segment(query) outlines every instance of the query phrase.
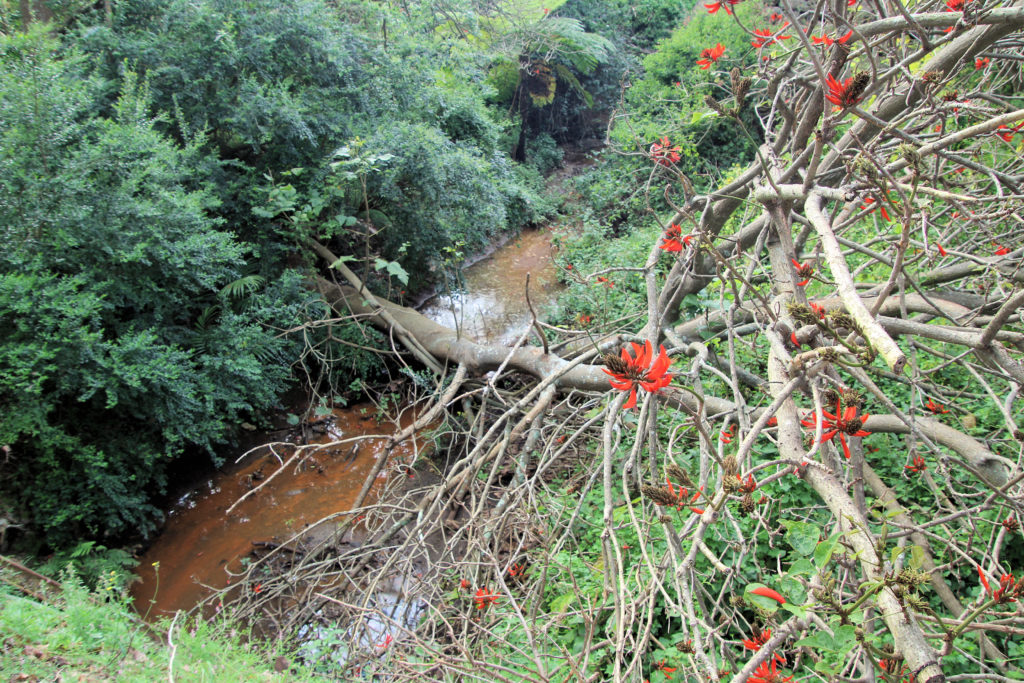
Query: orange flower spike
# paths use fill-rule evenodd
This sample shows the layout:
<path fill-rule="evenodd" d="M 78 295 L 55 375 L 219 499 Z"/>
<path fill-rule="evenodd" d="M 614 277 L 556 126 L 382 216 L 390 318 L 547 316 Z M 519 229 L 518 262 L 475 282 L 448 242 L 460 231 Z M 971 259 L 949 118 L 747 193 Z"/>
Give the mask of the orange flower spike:
<path fill-rule="evenodd" d="M 671 363 L 663 346 L 659 346 L 659 355 L 651 362 L 653 355 L 653 348 L 649 340 L 643 346 L 631 342 L 633 356 L 623 347 L 619 358 L 610 355 L 605 357 L 606 367 L 603 371 L 611 377 L 609 384 L 617 390 L 630 392 L 630 396 L 623 409 L 628 410 L 634 407 L 637 401 L 637 387 L 641 388 L 650 393 L 654 393 L 671 383 L 673 375 L 666 372 Z"/>
<path fill-rule="evenodd" d="M 794 258 L 791 257 L 791 262 L 796 270 L 797 277 L 803 278 L 802 281 L 796 283 L 796 286 L 805 286 L 810 280 L 814 272 L 814 268 L 811 264 L 799 262 Z"/>
<path fill-rule="evenodd" d="M 671 667 L 667 665 L 666 660 L 661 660 L 656 666 L 658 671 L 661 671 L 667 680 L 672 680 L 672 675 L 677 669 L 677 667 Z"/>
<path fill-rule="evenodd" d="M 782 674 L 777 671 L 777 660 L 774 658 L 760 664 L 751 677 L 747 679 L 749 683 L 788 683 L 793 680 L 793 676 L 782 678 Z"/>
<path fill-rule="evenodd" d="M 853 106 L 860 101 L 859 90 L 863 90 L 863 84 L 859 87 L 855 87 L 855 77 L 848 78 L 841 82 L 829 73 L 826 80 L 826 84 L 828 91 L 826 95 L 826 99 L 833 104 L 844 108 Z"/>
<path fill-rule="evenodd" d="M 724 55 L 726 48 L 721 43 L 717 43 L 714 48 L 706 48 L 701 51 L 700 58 L 696 62 L 700 69 L 707 70 Z"/>
<path fill-rule="evenodd" d="M 677 146 L 673 146 L 667 136 L 663 136 L 659 141 L 652 144 L 649 151 L 651 157 L 658 165 L 669 166 L 681 160 L 681 148 Z"/>
<path fill-rule="evenodd" d="M 924 472 L 927 468 L 926 462 L 922 456 L 915 456 L 913 459 L 913 464 L 904 467 L 906 469 L 913 472 L 918 473 Z"/>
<path fill-rule="evenodd" d="M 498 598 L 498 594 L 492 593 L 486 588 L 479 588 L 473 599 L 476 607 L 479 611 L 497 603 Z"/>
<path fill-rule="evenodd" d="M 681 252 L 683 248 L 684 244 L 688 244 L 687 240 L 692 238 L 681 238 L 681 226 L 674 224 L 670 224 L 670 226 L 665 232 L 662 238 L 662 242 L 659 246 L 660 249 L 670 252 Z"/>

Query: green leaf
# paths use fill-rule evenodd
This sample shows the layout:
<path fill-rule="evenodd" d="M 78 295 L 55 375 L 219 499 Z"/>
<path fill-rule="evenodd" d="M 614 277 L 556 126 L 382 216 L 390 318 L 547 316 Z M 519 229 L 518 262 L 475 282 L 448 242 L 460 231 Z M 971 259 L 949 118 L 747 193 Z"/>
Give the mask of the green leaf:
<path fill-rule="evenodd" d="M 834 642 L 832 636 L 823 631 L 818 631 L 812 635 L 802 639 L 794 644 L 799 647 L 804 646 L 820 651 L 822 650 L 829 651 L 834 651 Z"/>
<path fill-rule="evenodd" d="M 802 575 L 809 576 L 817 575 L 817 568 L 806 558 L 799 558 L 788 570 L 787 574 L 791 576 L 798 576 Z"/>
<path fill-rule="evenodd" d="M 576 594 L 573 592 L 569 592 L 555 598 L 550 605 L 550 612 L 557 614 L 564 614 L 567 610 L 572 601 L 576 598 Z"/>
<path fill-rule="evenodd" d="M 354 256 L 350 255 L 343 255 L 330 265 L 331 268 L 337 268 L 341 264 L 357 260 Z"/>
<path fill-rule="evenodd" d="M 827 539 L 818 544 L 814 550 L 814 560 L 819 569 L 823 569 L 828 563 L 832 556 L 839 539 L 842 535 L 842 531 L 833 534 Z"/>
<path fill-rule="evenodd" d="M 809 556 L 815 551 L 820 535 L 820 529 L 816 526 L 808 523 L 800 522 L 795 522 L 790 524 L 786 536 L 787 543 L 799 554 L 803 556 Z"/>

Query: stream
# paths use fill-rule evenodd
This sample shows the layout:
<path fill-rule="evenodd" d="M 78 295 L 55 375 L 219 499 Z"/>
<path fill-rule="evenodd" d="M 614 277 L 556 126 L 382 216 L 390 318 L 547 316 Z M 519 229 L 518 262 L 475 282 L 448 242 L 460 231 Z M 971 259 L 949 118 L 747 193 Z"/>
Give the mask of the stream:
<path fill-rule="evenodd" d="M 362 485 L 385 450 L 386 438 L 371 439 L 318 451 L 300 467 L 292 466 L 270 479 L 292 452 L 279 433 L 268 433 L 263 443 L 279 444 L 257 448 L 244 459 L 210 475 L 203 484 L 180 497 L 167 513 L 165 528 L 142 557 L 132 591 L 137 611 L 149 617 L 164 616 L 199 605 L 212 591 L 230 585 L 230 572 L 239 573 L 254 548 L 285 542 L 304 527 L 352 507 Z M 459 329 L 475 341 L 513 344 L 530 325 L 531 316 L 524 296 L 526 276 L 530 272 L 530 298 L 538 314 L 555 299 L 560 289 L 551 255 L 551 233 L 547 230 L 527 230 L 462 272 L 462 289 L 428 300 L 422 312 L 439 323 Z M 333 410 L 333 414 L 313 427 L 320 432 L 310 435 L 309 443 L 326 443 L 356 436 L 393 433 L 397 427 L 390 421 L 377 422 L 372 404 Z M 412 465 L 422 446 L 414 437 L 394 448 L 391 458 Z M 241 497 L 259 485 L 261 489 L 227 514 L 227 510 Z M 400 428 L 409 425 L 415 417 L 407 409 L 398 422 Z"/>

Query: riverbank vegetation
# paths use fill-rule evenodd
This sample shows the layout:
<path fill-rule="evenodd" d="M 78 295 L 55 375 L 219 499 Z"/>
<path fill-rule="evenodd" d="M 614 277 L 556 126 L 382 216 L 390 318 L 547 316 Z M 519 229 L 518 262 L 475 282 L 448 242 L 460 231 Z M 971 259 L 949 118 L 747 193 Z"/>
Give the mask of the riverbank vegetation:
<path fill-rule="evenodd" d="M 418 417 L 396 440 L 424 429 L 438 482 L 416 487 L 392 476 L 377 505 L 361 494 L 350 515 L 257 554 L 206 605 L 293 649 L 309 676 L 435 680 L 864 681 L 1023 680 L 1020 604 L 1024 604 L 1024 435 L 1020 423 L 1024 166 L 1024 8 L 997 0 L 937 0 L 894 6 L 855 0 L 812 5 L 728 0 L 687 7 L 661 0 L 346 3 L 131 0 L 54 10 L 47 26 L 0 4 L 0 225 L 8 246 L 0 258 L 0 475 L 7 532 L 19 543 L 90 558 L 96 568 L 125 558 L 94 543 L 156 529 L 159 497 L 183 454 L 229 440 L 240 421 L 266 419 L 290 382 L 302 381 L 315 411 L 387 385 Z M 401 305 L 498 235 L 549 219 L 559 225 L 557 261 L 567 289 L 551 319 L 533 322 L 515 348 L 472 342 Z M 604 139 L 602 162 L 573 182 L 571 199 L 545 196 L 542 172 L 558 165 L 559 143 Z M 5 655 L 33 645 L 23 597 L 3 608 Z M 408 469 L 387 451 L 371 474 Z M 289 445 L 289 464 L 321 448 Z M 395 578 L 401 597 L 381 598 Z"/>

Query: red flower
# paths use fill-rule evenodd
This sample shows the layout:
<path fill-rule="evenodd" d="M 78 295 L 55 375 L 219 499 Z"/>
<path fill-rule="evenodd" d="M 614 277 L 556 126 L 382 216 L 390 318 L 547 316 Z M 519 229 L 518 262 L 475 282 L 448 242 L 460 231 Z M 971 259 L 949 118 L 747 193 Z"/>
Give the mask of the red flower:
<path fill-rule="evenodd" d="M 254 585 L 253 591 L 255 594 L 259 594 L 262 590 L 262 584 L 260 583 L 255 586 Z"/>
<path fill-rule="evenodd" d="M 891 220 L 885 206 L 881 205 L 870 209 L 869 213 L 877 209 L 881 210 L 882 217 L 887 221 Z M 867 197 L 864 204 L 860 207 L 862 210 L 869 209 L 870 205 L 875 203 L 875 199 L 872 197 Z"/>
<path fill-rule="evenodd" d="M 1006 132 L 998 132 L 995 134 L 1007 142 L 1011 142 L 1015 134 L 1020 131 L 1023 126 L 1024 128 L 1024 122 L 1023 122 L 1012 128 L 1011 128 L 1005 124 L 999 125 L 999 130 L 1003 130 Z"/>
<path fill-rule="evenodd" d="M 651 394 L 668 385 L 672 379 L 672 375 L 666 372 L 671 363 L 665 352 L 664 346 L 659 346 L 659 355 L 654 359 L 651 342 L 647 340 L 643 346 L 631 342 L 634 358 L 624 347 L 619 357 L 609 354 L 604 357 L 606 367 L 603 371 L 611 377 L 610 383 L 613 388 L 631 393 L 629 399 L 623 408 L 627 410 L 633 408 L 636 404 L 638 386 Z"/>
<path fill-rule="evenodd" d="M 830 48 L 835 43 L 842 44 L 846 44 L 852 35 L 852 28 L 848 33 L 843 36 L 834 39 L 825 35 L 819 36 L 812 36 L 811 39 L 816 44 L 823 44 Z"/>
<path fill-rule="evenodd" d="M 577 318 L 577 320 L 581 326 L 585 327 L 589 325 L 592 321 L 592 316 L 587 314 L 580 313 Z"/>
<path fill-rule="evenodd" d="M 603 276 L 599 276 L 596 278 L 596 282 L 605 284 L 606 287 L 610 288 L 614 287 L 614 282 Z"/>
<path fill-rule="evenodd" d="M 934 414 L 946 414 L 951 412 L 941 404 L 936 403 L 930 398 L 925 405 L 926 409 Z"/>
<path fill-rule="evenodd" d="M 801 343 L 795 332 L 791 332 L 790 340 L 793 345 L 797 348 L 801 348 Z"/>
<path fill-rule="evenodd" d="M 741 480 L 740 491 L 744 493 L 751 493 L 757 489 L 757 483 L 752 474 L 749 474 L 746 483 Z M 740 475 L 737 475 L 738 480 Z"/>
<path fill-rule="evenodd" d="M 712 64 L 718 61 L 724 53 L 726 48 L 721 43 L 717 43 L 715 47 L 703 49 L 700 54 L 700 58 L 696 62 L 702 70 L 706 70 L 710 68 Z"/>
<path fill-rule="evenodd" d="M 756 48 L 760 48 L 771 45 L 780 41 L 789 39 L 792 37 L 788 35 L 781 35 L 775 36 L 770 29 L 757 29 L 753 32 L 757 38 L 751 42 L 751 45 Z"/>
<path fill-rule="evenodd" d="M 795 268 L 798 277 L 803 278 L 801 282 L 797 282 L 795 286 L 805 286 L 809 281 L 814 272 L 814 267 L 810 264 L 798 262 L 795 258 L 791 258 L 791 261 Z"/>
<path fill-rule="evenodd" d="M 662 672 L 666 679 L 672 680 L 672 674 L 678 669 L 675 667 L 670 667 L 666 665 L 666 660 L 662 660 L 656 664 L 657 670 Z"/>
<path fill-rule="evenodd" d="M 758 634 L 755 627 L 755 634 L 757 634 L 750 639 L 744 639 L 743 644 L 745 648 L 755 651 L 759 651 L 763 645 L 769 641 L 771 637 L 771 629 L 766 629 Z"/>
<path fill-rule="evenodd" d="M 924 458 L 921 456 L 915 456 L 913 459 L 913 464 L 911 465 L 905 466 L 905 469 L 916 473 L 920 473 L 928 469 L 927 468 Z"/>
<path fill-rule="evenodd" d="M 524 567 L 520 564 L 517 563 L 508 568 L 508 573 L 511 577 L 515 577 L 522 576 L 524 572 Z"/>
<path fill-rule="evenodd" d="M 752 594 L 775 600 L 780 604 L 784 604 L 786 601 L 782 595 L 773 589 L 766 587 L 760 587 L 751 591 Z"/>
<path fill-rule="evenodd" d="M 462 590 L 468 590 L 470 587 L 470 582 L 466 579 L 462 579 L 460 582 L 459 589 Z"/>
<path fill-rule="evenodd" d="M 730 444 L 734 435 L 733 433 L 735 426 L 730 426 L 729 429 L 724 431 L 720 433 L 720 441 L 725 444 Z"/>
<path fill-rule="evenodd" d="M 393 635 L 388 634 L 385 639 L 383 643 L 377 645 L 378 648 L 385 649 L 393 642 Z"/>
<path fill-rule="evenodd" d="M 835 415 L 823 410 L 823 431 L 820 443 L 832 440 L 838 435 L 841 442 L 844 454 L 848 460 L 851 456 L 846 439 L 847 435 L 854 437 L 863 437 L 871 434 L 861 429 L 862 425 L 869 415 L 865 414 L 857 416 L 857 406 L 848 406 L 843 411 L 840 398 L 836 403 Z M 812 413 L 800 423 L 804 426 L 810 428 L 816 428 L 816 413 Z"/>
<path fill-rule="evenodd" d="M 660 141 L 652 144 L 649 151 L 652 158 L 658 165 L 669 166 L 677 162 L 681 159 L 681 148 L 677 146 L 672 146 L 668 138 L 663 136 Z"/>
<path fill-rule="evenodd" d="M 703 494 L 703 487 L 701 487 L 693 496 L 690 500 L 691 504 L 696 502 Z M 691 512 L 700 515 L 704 515 L 704 508 L 690 507 Z"/>
<path fill-rule="evenodd" d="M 936 246 L 939 253 L 943 257 L 947 255 L 947 251 L 943 248 L 941 244 L 936 243 Z"/>
<path fill-rule="evenodd" d="M 773 416 L 765 423 L 766 428 L 767 427 L 775 427 L 778 425 L 778 421 L 777 417 Z"/>
<path fill-rule="evenodd" d="M 1009 516 L 1001 523 L 1005 530 L 1012 533 L 1017 531 L 1020 529 L 1020 525 L 1017 519 L 1011 516 Z"/>
<path fill-rule="evenodd" d="M 787 683 L 793 680 L 792 676 L 783 678 L 781 673 L 777 672 L 777 663 L 774 658 L 768 661 L 762 662 L 751 677 L 747 679 L 749 683 Z"/>
<path fill-rule="evenodd" d="M 998 589 L 993 591 L 990 586 L 987 578 L 979 564 L 978 571 L 981 582 L 986 591 L 995 602 L 997 604 L 1017 601 L 1015 596 L 1019 597 L 1024 590 L 1024 579 L 1018 585 L 1012 574 L 1005 574 L 1001 575 Z"/>
<path fill-rule="evenodd" d="M 742 641 L 745 648 L 755 651 L 759 651 L 771 638 L 771 629 L 766 629 L 758 634 L 755 626 L 755 635 L 750 639 L 745 639 Z M 786 660 L 783 656 L 777 653 L 773 653 L 772 660 L 784 665 Z"/>
<path fill-rule="evenodd" d="M 825 319 L 826 313 L 824 307 L 819 304 L 813 302 L 809 304 L 810 309 L 819 316 L 819 319 Z"/>
<path fill-rule="evenodd" d="M 479 588 L 473 599 L 476 607 L 479 611 L 497 603 L 499 595 L 495 593 L 491 593 L 487 588 Z"/>
<path fill-rule="evenodd" d="M 907 666 L 900 661 L 892 658 L 886 658 L 880 660 L 878 664 L 880 668 L 888 673 L 893 674 L 898 678 L 899 678 L 909 673 Z M 909 683 L 909 678 L 903 679 L 905 683 Z"/>
<path fill-rule="evenodd" d="M 994 253 L 995 255 L 999 256 L 1003 256 L 1008 254 L 1012 251 L 1010 249 L 1004 246 L 996 244 L 997 248 Z"/>
<path fill-rule="evenodd" d="M 946 0 L 947 11 L 952 12 L 963 12 L 965 4 L 965 0 Z"/>
<path fill-rule="evenodd" d="M 979 70 L 989 65 L 991 60 L 988 58 L 977 58 L 975 64 L 975 70 Z"/>
<path fill-rule="evenodd" d="M 826 80 L 829 91 L 825 98 L 830 102 L 841 107 L 849 107 L 854 105 L 860 101 L 860 93 L 867 82 L 862 82 L 858 87 L 857 80 L 864 81 L 857 76 L 848 78 L 841 83 L 829 73 Z"/>
<path fill-rule="evenodd" d="M 704 5 L 710 14 L 715 14 L 720 9 L 724 9 L 727 15 L 731 15 L 732 13 L 730 6 L 738 4 L 743 0 L 718 0 L 720 1 Z"/>
<path fill-rule="evenodd" d="M 784 16 L 776 12 L 774 12 L 770 15 L 769 19 L 771 23 L 777 23 L 783 20 Z"/>
<path fill-rule="evenodd" d="M 684 244 L 689 244 L 689 240 L 692 240 L 692 235 L 685 238 L 681 238 L 681 226 L 674 224 L 670 224 L 670 228 L 665 232 L 662 238 L 662 242 L 658 247 L 669 252 L 678 252 L 682 251 Z"/>

